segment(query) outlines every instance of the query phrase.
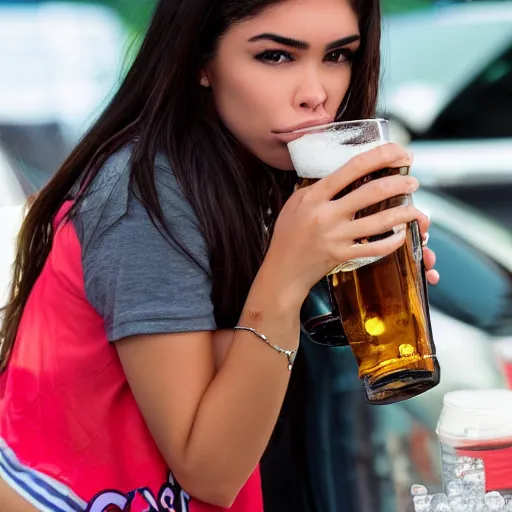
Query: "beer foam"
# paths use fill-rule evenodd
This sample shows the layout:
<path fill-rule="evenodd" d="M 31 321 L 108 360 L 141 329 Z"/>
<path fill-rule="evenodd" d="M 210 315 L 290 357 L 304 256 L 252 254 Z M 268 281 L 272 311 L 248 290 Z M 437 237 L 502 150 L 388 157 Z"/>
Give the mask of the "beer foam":
<path fill-rule="evenodd" d="M 309 179 L 321 179 L 336 171 L 351 159 L 359 154 L 388 143 L 385 139 L 359 144 L 348 144 L 343 141 L 354 140 L 354 133 L 345 133 L 353 130 L 329 130 L 324 132 L 308 133 L 288 144 L 290 155 L 295 169 L 299 177 Z"/>

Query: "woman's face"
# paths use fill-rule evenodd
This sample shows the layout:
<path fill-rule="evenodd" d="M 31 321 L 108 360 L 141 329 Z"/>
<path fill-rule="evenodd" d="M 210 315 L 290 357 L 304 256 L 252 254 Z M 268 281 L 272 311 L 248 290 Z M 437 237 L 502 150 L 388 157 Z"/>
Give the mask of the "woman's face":
<path fill-rule="evenodd" d="M 220 41 L 216 55 L 205 68 L 202 84 L 211 86 L 215 103 L 219 116 L 230 131 L 247 150 L 264 162 L 278 169 L 289 170 L 293 168 L 286 144 L 287 138 L 283 133 L 309 125 L 324 124 L 333 120 L 350 84 L 352 56 L 359 46 L 358 18 L 347 0 L 285 0 L 270 7 L 259 15 L 231 27 Z"/>

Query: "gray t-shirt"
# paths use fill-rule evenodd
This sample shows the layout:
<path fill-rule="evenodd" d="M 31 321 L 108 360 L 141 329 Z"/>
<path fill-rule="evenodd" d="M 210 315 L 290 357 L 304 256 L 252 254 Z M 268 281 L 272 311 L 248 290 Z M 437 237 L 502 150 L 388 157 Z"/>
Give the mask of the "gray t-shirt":
<path fill-rule="evenodd" d="M 162 210 L 169 229 L 182 247 L 154 225 L 148 213 L 129 187 L 131 146 L 127 146 L 109 158 L 92 184 L 73 221 L 81 243 L 85 289 L 88 299 L 104 320 L 108 339 L 112 342 L 134 335 L 215 330 L 216 326 L 211 299 L 211 280 L 208 249 L 199 227 L 199 222 L 193 209 L 184 196 L 167 160 L 160 155 L 155 162 L 155 178 Z"/>

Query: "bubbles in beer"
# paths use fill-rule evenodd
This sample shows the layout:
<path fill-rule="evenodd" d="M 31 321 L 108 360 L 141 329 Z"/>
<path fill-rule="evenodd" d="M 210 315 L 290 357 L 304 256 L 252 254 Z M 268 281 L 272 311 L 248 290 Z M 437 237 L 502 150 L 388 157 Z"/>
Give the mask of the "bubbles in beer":
<path fill-rule="evenodd" d="M 380 336 L 385 333 L 386 328 L 385 324 L 380 317 L 373 317 L 366 320 L 365 324 L 365 328 L 366 332 L 372 336 Z"/>
<path fill-rule="evenodd" d="M 416 354 L 416 350 L 414 346 L 410 344 L 401 344 L 399 347 L 399 352 L 401 357 L 411 357 Z"/>

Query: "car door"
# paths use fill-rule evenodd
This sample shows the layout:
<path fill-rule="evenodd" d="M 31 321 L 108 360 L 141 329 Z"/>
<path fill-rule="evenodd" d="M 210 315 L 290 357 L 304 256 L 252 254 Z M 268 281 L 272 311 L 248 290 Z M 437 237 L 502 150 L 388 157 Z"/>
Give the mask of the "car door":
<path fill-rule="evenodd" d="M 486 212 L 498 220 L 512 227 L 512 130 L 512 43 L 498 57 L 489 62 L 477 76 L 443 109 L 429 129 L 410 145 L 415 157 L 414 172 L 418 175 L 423 184 L 436 188 Z"/>

